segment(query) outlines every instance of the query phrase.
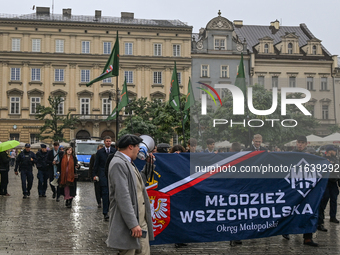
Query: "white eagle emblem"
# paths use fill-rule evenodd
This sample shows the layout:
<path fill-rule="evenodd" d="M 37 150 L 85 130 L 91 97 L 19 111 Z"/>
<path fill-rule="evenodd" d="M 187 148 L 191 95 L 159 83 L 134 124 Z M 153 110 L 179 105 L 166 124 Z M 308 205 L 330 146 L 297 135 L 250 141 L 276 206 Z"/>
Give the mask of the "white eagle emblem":
<path fill-rule="evenodd" d="M 165 207 L 167 207 L 167 199 L 165 198 L 160 198 L 158 199 L 156 205 L 155 202 L 156 197 L 152 196 L 150 198 L 150 202 L 151 212 L 153 224 L 153 229 L 154 231 L 158 228 L 162 229 L 164 224 L 165 224 L 165 219 L 168 217 L 166 213 L 169 210 Z"/>

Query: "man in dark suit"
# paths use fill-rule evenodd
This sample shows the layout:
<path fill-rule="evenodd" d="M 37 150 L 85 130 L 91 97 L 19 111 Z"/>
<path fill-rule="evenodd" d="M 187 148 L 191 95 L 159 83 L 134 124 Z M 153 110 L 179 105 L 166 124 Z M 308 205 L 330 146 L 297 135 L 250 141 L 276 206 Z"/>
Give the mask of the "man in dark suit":
<path fill-rule="evenodd" d="M 54 142 L 53 145 L 53 149 L 48 152 L 47 157 L 47 164 L 49 167 L 49 177 L 51 183 L 54 179 L 55 175 L 57 172 L 58 165 L 60 162 L 62 158 L 64 153 L 59 149 L 59 142 Z M 53 193 L 52 197 L 53 199 L 56 198 L 56 202 L 57 202 L 61 201 L 59 199 L 60 196 L 59 187 L 56 188 L 56 187 L 50 184 L 51 189 Z"/>
<path fill-rule="evenodd" d="M 95 195 L 98 206 L 98 208 L 101 208 L 101 199 L 100 190 L 100 186 L 98 181 L 94 181 L 94 183 Z M 89 166 L 89 173 L 88 177 L 92 180 L 92 174 L 96 157 L 96 153 L 91 156 Z M 97 148 L 97 151 L 105 146 L 103 144 L 99 144 Z"/>
<path fill-rule="evenodd" d="M 267 148 L 261 146 L 262 142 L 262 136 L 259 134 L 255 134 L 253 138 L 253 144 L 249 147 L 244 151 L 258 151 L 263 150 L 267 151 Z"/>
<path fill-rule="evenodd" d="M 92 175 L 93 180 L 99 182 L 101 196 L 102 200 L 103 210 L 104 219 L 107 220 L 109 219 L 108 213 L 109 205 L 109 197 L 108 182 L 107 178 L 105 174 L 105 167 L 108 156 L 112 153 L 115 153 L 116 150 L 112 147 L 111 146 L 111 138 L 110 136 L 106 136 L 105 138 L 104 136 L 104 144 L 105 146 L 101 149 L 97 151 L 93 170 Z"/>

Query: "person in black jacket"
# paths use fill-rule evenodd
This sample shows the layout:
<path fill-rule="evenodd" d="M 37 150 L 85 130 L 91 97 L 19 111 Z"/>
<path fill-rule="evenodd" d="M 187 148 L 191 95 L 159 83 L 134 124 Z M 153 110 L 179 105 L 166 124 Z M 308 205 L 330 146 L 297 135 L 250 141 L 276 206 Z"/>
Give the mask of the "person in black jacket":
<path fill-rule="evenodd" d="M 30 191 L 32 187 L 34 178 L 33 175 L 33 167 L 35 163 L 36 165 L 36 155 L 32 152 L 30 151 L 31 147 L 29 143 L 25 144 L 25 148 L 18 156 L 16 161 L 16 165 L 14 170 L 16 175 L 18 175 L 18 167 L 21 174 L 23 197 L 25 200 L 29 195 L 30 197 Z"/>
<path fill-rule="evenodd" d="M 38 151 L 36 155 L 37 159 L 37 164 L 36 164 L 38 171 L 37 177 L 38 179 L 38 191 L 39 197 L 46 197 L 47 182 L 49 177 L 49 172 L 47 166 L 47 147 L 45 144 L 41 144 L 41 150 Z"/>
<path fill-rule="evenodd" d="M 59 150 L 59 142 L 54 142 L 53 145 L 53 149 L 48 152 L 47 159 L 47 163 L 49 170 L 49 181 L 51 182 L 53 181 L 58 170 L 58 166 L 63 155 L 63 152 Z M 61 201 L 59 199 L 60 196 L 59 187 L 56 188 L 56 187 L 50 184 L 51 189 L 53 193 L 52 197 L 53 199 L 56 198 L 56 202 L 57 202 Z"/>
<path fill-rule="evenodd" d="M 95 195 L 98 207 L 99 208 L 101 208 L 101 199 L 100 190 L 100 186 L 98 181 L 94 181 L 94 185 Z M 93 182 L 92 175 L 95 159 L 96 159 L 96 154 L 92 154 L 94 155 L 91 155 L 89 166 L 89 171 L 88 176 Z M 102 145 L 101 143 L 99 146 L 98 144 L 97 150 L 98 150 L 104 147 L 103 143 Z"/>
<path fill-rule="evenodd" d="M 104 136 L 104 141 L 105 147 L 97 151 L 96 156 L 94 167 L 92 174 L 92 179 L 95 181 L 99 181 L 100 188 L 101 190 L 101 194 L 103 207 L 103 211 L 104 219 L 107 220 L 109 219 L 108 213 L 109 207 L 109 197 L 108 180 L 105 174 L 105 165 L 108 157 L 110 153 L 115 153 L 116 150 L 112 147 L 111 146 L 111 138 L 110 136 L 106 136 L 105 138 Z"/>
<path fill-rule="evenodd" d="M 10 159 L 6 151 L 2 151 L 4 152 L 0 152 L 0 166 L 1 180 L 0 191 L 0 195 L 6 196 L 10 196 L 7 191 L 8 182 L 8 178 L 9 166 Z"/>
<path fill-rule="evenodd" d="M 58 180 L 58 182 L 60 189 L 60 194 L 64 196 L 64 200 L 66 200 L 65 206 L 69 208 L 73 207 L 72 206 L 72 201 L 75 196 L 76 196 L 77 182 L 77 174 L 76 169 L 79 169 L 79 167 L 77 159 L 74 155 L 72 147 L 67 147 L 63 156 L 61 159 L 60 163 L 58 166 L 58 171 L 60 172 L 60 176 Z"/>

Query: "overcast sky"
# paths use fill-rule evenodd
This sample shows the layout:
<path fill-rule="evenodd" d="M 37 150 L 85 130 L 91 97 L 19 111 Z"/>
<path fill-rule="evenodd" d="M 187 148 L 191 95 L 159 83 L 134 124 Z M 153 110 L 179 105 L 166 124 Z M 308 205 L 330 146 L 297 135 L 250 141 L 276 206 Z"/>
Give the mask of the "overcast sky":
<path fill-rule="evenodd" d="M 74 15 L 94 15 L 95 10 L 102 10 L 102 16 L 109 16 L 120 17 L 120 12 L 134 12 L 135 18 L 146 19 L 178 19 L 194 27 L 192 32 L 197 33 L 200 27 L 204 27 L 213 18 L 217 16 L 218 10 L 221 10 L 222 16 L 232 21 L 237 20 L 243 20 L 244 25 L 269 25 L 271 21 L 278 19 L 285 26 L 297 26 L 301 23 L 305 23 L 310 30 L 322 43 L 332 55 L 340 55 L 339 31 L 338 28 L 340 13 L 340 0 L 310 0 L 306 1 L 298 0 L 245 0 L 241 1 L 213 0 L 171 0 L 167 1 L 161 0 L 121 0 L 119 1 L 107 0 L 18 0 L 4 5 L 5 0 L 0 0 L 2 2 L 0 13 L 7 14 L 26 14 L 34 12 L 32 6 L 50 7 L 52 12 L 52 2 L 54 1 L 54 14 L 61 14 L 63 8 L 71 8 Z"/>

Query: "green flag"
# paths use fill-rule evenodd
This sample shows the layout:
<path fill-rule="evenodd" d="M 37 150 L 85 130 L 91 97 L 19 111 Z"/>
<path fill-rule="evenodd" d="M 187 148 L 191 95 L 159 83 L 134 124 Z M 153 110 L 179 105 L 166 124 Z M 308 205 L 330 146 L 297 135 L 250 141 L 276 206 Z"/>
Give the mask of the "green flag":
<path fill-rule="evenodd" d="M 125 80 L 123 85 L 123 89 L 120 96 L 120 101 L 117 107 L 113 110 L 111 114 L 107 119 L 107 120 L 111 120 L 115 118 L 117 113 L 118 112 L 122 110 L 122 108 L 126 107 L 127 106 L 129 102 L 127 89 L 126 78 L 125 76 Z"/>
<path fill-rule="evenodd" d="M 245 74 L 243 60 L 243 53 L 241 53 L 241 58 L 240 63 L 238 67 L 237 77 L 236 78 L 235 85 L 241 89 L 244 95 L 246 91 L 246 89 Z"/>
<path fill-rule="evenodd" d="M 178 80 L 177 76 L 176 61 L 174 67 L 174 68 L 171 80 L 170 92 L 169 103 L 176 111 L 180 111 L 180 96 Z"/>
<path fill-rule="evenodd" d="M 85 85 L 88 86 L 89 86 L 96 82 L 100 81 L 107 78 L 114 77 L 119 75 L 119 47 L 118 32 L 117 30 L 116 40 L 110 56 L 103 70 L 102 74 L 90 82 Z"/>
<path fill-rule="evenodd" d="M 184 126 L 186 122 L 189 118 L 189 111 L 191 106 L 194 105 L 195 99 L 194 100 L 194 95 L 191 83 L 191 79 L 189 77 L 188 89 L 188 93 L 186 97 L 186 101 L 184 109 L 184 115 L 183 124 Z"/>

